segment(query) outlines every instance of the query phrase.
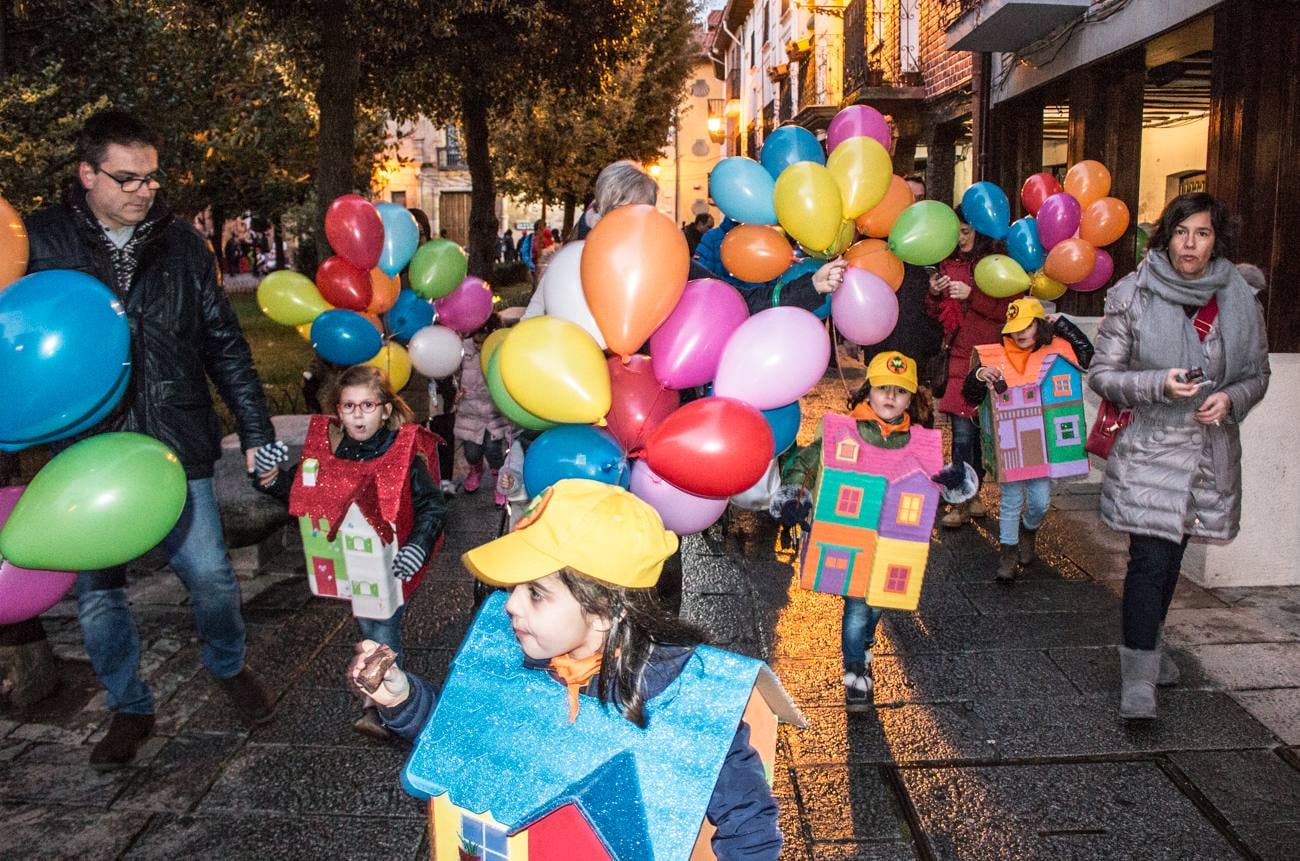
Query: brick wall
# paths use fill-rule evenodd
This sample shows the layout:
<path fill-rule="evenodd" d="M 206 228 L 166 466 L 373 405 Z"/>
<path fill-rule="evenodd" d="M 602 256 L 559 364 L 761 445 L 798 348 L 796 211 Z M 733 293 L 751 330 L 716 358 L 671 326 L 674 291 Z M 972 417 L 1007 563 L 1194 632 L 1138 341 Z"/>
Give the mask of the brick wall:
<path fill-rule="evenodd" d="M 923 77 L 927 99 L 944 94 L 969 82 L 971 75 L 971 56 L 969 52 L 951 52 L 946 49 L 944 23 L 952 19 L 954 0 L 915 0 L 919 13 L 918 43 L 919 51 L 918 65 Z M 883 38 L 878 48 L 868 53 L 868 63 L 883 70 L 885 80 L 896 82 L 900 79 L 899 33 L 899 0 L 868 0 L 865 27 L 867 45 L 871 46 L 876 26 L 876 14 L 884 13 Z"/>

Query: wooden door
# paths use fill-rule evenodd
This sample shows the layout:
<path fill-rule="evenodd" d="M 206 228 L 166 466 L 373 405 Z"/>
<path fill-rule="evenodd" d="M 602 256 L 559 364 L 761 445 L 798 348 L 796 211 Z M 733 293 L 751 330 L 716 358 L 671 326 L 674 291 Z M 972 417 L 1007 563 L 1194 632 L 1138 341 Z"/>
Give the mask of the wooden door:
<path fill-rule="evenodd" d="M 471 201 L 471 193 L 467 191 L 461 192 L 442 191 L 439 196 L 439 216 L 440 230 L 447 230 L 447 238 L 462 246 L 467 246 L 469 238 L 469 221 Z"/>

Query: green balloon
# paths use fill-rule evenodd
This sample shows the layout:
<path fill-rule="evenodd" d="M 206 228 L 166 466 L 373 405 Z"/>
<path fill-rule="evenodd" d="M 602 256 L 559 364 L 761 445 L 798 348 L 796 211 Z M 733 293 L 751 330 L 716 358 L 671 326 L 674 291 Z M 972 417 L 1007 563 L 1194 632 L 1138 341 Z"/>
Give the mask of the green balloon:
<path fill-rule="evenodd" d="M 322 298 L 315 284 L 303 274 L 287 270 L 277 270 L 264 277 L 257 288 L 257 299 L 263 313 L 274 321 L 283 325 L 294 326 L 312 322 L 319 314 L 331 309 L 331 305 Z"/>
<path fill-rule="evenodd" d="M 514 423 L 526 429 L 540 431 L 556 427 L 557 424 L 536 416 L 519 405 L 506 389 L 499 367 L 500 350 L 498 348 L 488 360 L 486 382 L 491 399 L 501 414 Z"/>
<path fill-rule="evenodd" d="M 923 266 L 936 264 L 951 255 L 957 246 L 959 233 L 959 222 L 952 208 L 938 201 L 920 201 L 909 206 L 899 215 L 889 235 L 888 244 L 890 251 L 897 257 L 907 263 Z"/>
<path fill-rule="evenodd" d="M 1028 291 L 1030 284 L 1029 276 L 1017 261 L 1007 255 L 993 254 L 981 259 L 976 266 L 974 274 L 976 285 L 985 294 L 995 298 L 1008 298 Z"/>
<path fill-rule="evenodd" d="M 1148 249 L 1149 241 L 1149 234 L 1143 227 L 1139 226 L 1136 228 L 1135 241 L 1135 262 L 1140 263 L 1145 257 Z"/>
<path fill-rule="evenodd" d="M 78 442 L 56 456 L 37 473 L 20 498 L 0 533 L 0 556 L 22 568 L 70 571 L 98 569 L 122 564 L 139 557 L 162 541 L 178 521 L 187 497 L 187 479 L 177 456 L 166 446 L 151 437 L 134 433 L 105 433 Z"/>
<path fill-rule="evenodd" d="M 448 239 L 434 239 L 420 246 L 410 261 L 408 274 L 412 288 L 416 294 L 426 299 L 438 299 L 453 292 L 466 277 L 468 263 L 466 254 L 460 246 Z"/>

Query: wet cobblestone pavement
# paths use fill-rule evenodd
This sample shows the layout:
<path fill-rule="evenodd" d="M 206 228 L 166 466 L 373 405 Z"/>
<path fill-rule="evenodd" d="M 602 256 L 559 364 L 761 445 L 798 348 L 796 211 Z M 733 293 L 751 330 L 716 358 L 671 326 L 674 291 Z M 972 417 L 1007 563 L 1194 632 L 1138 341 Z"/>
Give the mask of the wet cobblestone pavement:
<path fill-rule="evenodd" d="M 1119 614 L 1125 541 L 1100 526 L 1088 485 L 1066 486 L 1060 490 L 1041 536 L 1044 558 L 1009 588 L 994 583 L 994 520 L 935 533 L 919 612 L 885 612 L 874 654 L 876 708 L 858 716 L 844 713 L 839 650 L 840 600 L 798 590 L 770 520 L 742 512 L 683 544 L 684 615 L 703 625 L 720 645 L 770 661 L 810 720 L 807 730 L 782 729 L 776 778 L 788 859 L 1296 859 L 1300 842 L 1300 588 L 1203 590 L 1184 580 L 1165 629 L 1184 682 L 1160 693 L 1160 721 L 1133 729 L 1117 718 Z M 158 729 L 132 767 L 103 775 L 90 770 L 86 759 L 109 717 L 85 659 L 73 604 L 65 600 L 44 617 L 66 680 L 60 695 L 24 713 L 0 712 L 0 858 L 426 859 L 423 807 L 399 788 L 403 749 L 367 741 L 350 730 L 358 707 L 339 681 L 356 633 L 345 605 L 309 596 L 297 544 L 289 544 L 242 584 L 251 660 L 280 697 L 276 720 L 251 732 L 241 725 L 199 663 L 184 591 L 166 570 L 136 572 L 130 587 L 148 675 L 158 699 Z M 482 492 L 453 502 L 447 545 L 408 611 L 405 632 L 411 670 L 441 679 L 468 624 L 473 588 L 457 557 L 497 533 L 490 494 Z M 843 392 L 838 377 L 818 389 L 826 408 Z"/>

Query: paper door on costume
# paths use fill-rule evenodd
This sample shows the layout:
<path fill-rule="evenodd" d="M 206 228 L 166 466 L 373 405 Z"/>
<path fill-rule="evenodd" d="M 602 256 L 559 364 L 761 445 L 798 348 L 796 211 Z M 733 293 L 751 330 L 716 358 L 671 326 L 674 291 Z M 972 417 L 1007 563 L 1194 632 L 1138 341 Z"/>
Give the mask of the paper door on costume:
<path fill-rule="evenodd" d="M 929 540 L 940 497 L 939 488 L 928 478 L 942 469 L 942 438 L 938 432 L 913 426 L 908 444 L 900 449 L 876 448 L 862 439 L 852 418 L 830 414 L 823 417 L 821 464 L 813 511 L 813 523 L 801 560 L 801 586 L 810 590 L 866 599 L 872 607 L 911 610 L 917 606 L 928 555 Z"/>
<path fill-rule="evenodd" d="M 413 516 L 409 485 L 409 468 L 414 456 L 423 455 L 435 483 L 439 480 L 434 436 L 418 425 L 405 425 L 384 455 L 369 461 L 353 461 L 334 457 L 329 437 L 332 418 L 313 416 L 303 450 L 303 457 L 290 496 L 289 514 L 298 516 L 312 594 L 349 601 L 356 617 L 387 620 L 415 591 L 423 572 L 405 582 L 392 575 L 392 564 L 401 538 L 410 533 Z"/>
<path fill-rule="evenodd" d="M 1074 352 L 1063 339 L 1057 338 L 1051 344 L 1031 354 L 1023 372 L 1011 365 L 1001 344 L 976 346 L 981 365 L 999 368 L 1008 384 L 1007 390 L 1000 394 L 991 392 L 982 403 L 980 417 L 984 463 L 989 481 L 1016 481 L 1037 478 L 1061 478 L 1086 475 L 1090 468 L 1084 445 L 1087 436 L 1084 413 L 1082 372 L 1074 360 Z"/>
<path fill-rule="evenodd" d="M 448 679 L 404 769 L 401 780 L 409 793 L 429 801 L 430 854 L 433 861 L 571 861 L 575 859 L 616 859 L 620 861 L 700 861 L 713 857 L 705 812 L 741 719 L 750 727 L 750 740 L 771 779 L 778 719 L 802 727 L 805 719 L 766 664 L 707 646 L 698 646 L 668 690 L 646 703 L 647 727 L 637 727 L 616 709 L 584 695 L 575 721 L 570 724 L 567 689 L 542 671 L 528 668 L 504 610 L 507 595 L 497 592 L 485 602 L 454 659 Z"/>

